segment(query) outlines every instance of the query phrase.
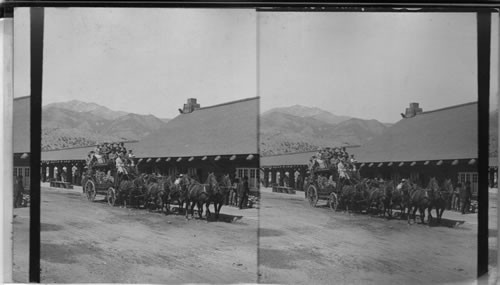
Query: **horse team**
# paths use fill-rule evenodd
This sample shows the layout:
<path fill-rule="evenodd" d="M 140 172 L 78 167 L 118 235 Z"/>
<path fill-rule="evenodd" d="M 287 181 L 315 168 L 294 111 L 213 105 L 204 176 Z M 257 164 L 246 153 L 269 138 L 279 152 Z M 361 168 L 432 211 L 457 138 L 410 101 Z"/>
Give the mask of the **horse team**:
<path fill-rule="evenodd" d="M 167 214 L 171 213 L 171 204 L 176 203 L 179 210 L 184 208 L 186 219 L 189 219 L 188 214 L 191 213 L 191 218 L 194 218 L 194 208 L 196 205 L 199 218 L 202 219 L 203 209 L 205 205 L 207 223 L 211 214 L 208 207 L 213 203 L 215 211 L 215 217 L 218 221 L 220 210 L 231 187 L 231 183 L 229 175 L 223 175 L 219 183 L 213 173 L 209 173 L 206 183 L 203 184 L 186 175 L 178 178 L 170 176 L 165 177 L 148 174 L 141 174 L 121 181 L 116 194 L 116 200 L 115 204 L 120 204 L 125 207 L 129 206 L 134 207 L 143 207 L 152 211 L 161 211 Z"/>
<path fill-rule="evenodd" d="M 416 212 L 419 211 L 421 222 L 425 224 L 425 212 L 427 209 L 428 215 L 428 223 L 432 220 L 432 210 L 435 209 L 437 221 L 440 224 L 442 215 L 444 211 L 450 203 L 453 191 L 453 187 L 450 179 L 446 179 L 440 187 L 436 178 L 431 178 L 427 188 L 421 188 L 418 185 L 407 180 L 396 186 L 393 181 L 380 182 L 370 179 L 362 179 L 360 182 L 343 186 L 340 192 L 339 203 L 339 208 L 345 211 L 362 212 L 374 212 L 378 215 L 392 217 L 395 209 L 400 210 L 400 218 L 406 216 L 409 224 L 411 223 L 411 217 L 416 223 Z"/>

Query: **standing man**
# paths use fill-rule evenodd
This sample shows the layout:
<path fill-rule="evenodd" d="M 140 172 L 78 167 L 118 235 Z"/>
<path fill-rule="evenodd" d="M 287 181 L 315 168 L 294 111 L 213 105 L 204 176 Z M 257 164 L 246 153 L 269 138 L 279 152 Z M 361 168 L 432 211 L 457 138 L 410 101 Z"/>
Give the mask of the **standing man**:
<path fill-rule="evenodd" d="M 465 214 L 466 209 L 468 213 L 470 206 L 471 191 L 470 182 L 471 181 L 467 181 L 465 184 L 465 187 L 463 187 L 460 189 L 461 209 L 462 214 Z"/>
<path fill-rule="evenodd" d="M 249 177 L 245 176 L 242 183 L 239 183 L 238 187 L 239 187 L 238 191 L 239 201 L 239 207 L 240 211 L 244 207 L 246 208 L 247 203 L 248 199 L 249 187 L 248 181 L 248 178 Z"/>
<path fill-rule="evenodd" d="M 21 207 L 24 190 L 23 183 L 23 177 L 22 175 L 18 175 L 16 178 L 14 190 L 14 208 L 16 208 Z"/>
<path fill-rule="evenodd" d="M 118 156 L 116 159 L 115 164 L 117 169 L 118 181 L 121 181 L 122 176 L 127 173 L 126 172 L 125 165 L 124 156 L 123 151 L 121 154 L 120 152 Z"/>
<path fill-rule="evenodd" d="M 77 169 L 76 165 L 73 165 L 71 169 L 72 173 L 72 185 L 76 185 L 77 178 L 77 174 L 76 172 L 78 168 Z"/>
<path fill-rule="evenodd" d="M 344 160 L 342 157 L 337 165 L 337 167 L 339 175 L 339 189 L 343 189 L 342 188 L 345 183 L 349 178 L 348 174 L 347 174 L 345 166 L 343 162 Z"/>

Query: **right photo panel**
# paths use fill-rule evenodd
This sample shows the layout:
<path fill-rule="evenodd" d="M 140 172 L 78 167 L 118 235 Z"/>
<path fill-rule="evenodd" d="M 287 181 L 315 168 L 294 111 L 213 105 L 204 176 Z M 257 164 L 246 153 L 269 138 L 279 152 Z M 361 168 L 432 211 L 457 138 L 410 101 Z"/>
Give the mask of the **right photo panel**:
<path fill-rule="evenodd" d="M 429 284 L 475 281 L 477 273 L 478 145 L 477 23 L 475 13 L 390 13 L 266 12 L 258 13 L 258 88 L 261 106 L 260 113 L 261 194 L 258 261 L 260 282 L 290 284 L 411 284 L 418 283 Z M 496 158 L 492 158 L 490 186 L 490 197 L 496 197 Z M 491 128 L 498 128 L 497 102 L 490 104 Z M 498 94 L 497 68 L 491 74 L 492 98 Z M 493 16 L 492 29 L 498 34 L 498 18 Z M 496 237 L 490 251 L 492 259 L 496 254 Z M 498 54 L 498 36 L 492 43 Z M 497 67 L 498 55 L 491 65 Z M 496 208 L 496 203 L 490 202 L 490 207 Z"/>

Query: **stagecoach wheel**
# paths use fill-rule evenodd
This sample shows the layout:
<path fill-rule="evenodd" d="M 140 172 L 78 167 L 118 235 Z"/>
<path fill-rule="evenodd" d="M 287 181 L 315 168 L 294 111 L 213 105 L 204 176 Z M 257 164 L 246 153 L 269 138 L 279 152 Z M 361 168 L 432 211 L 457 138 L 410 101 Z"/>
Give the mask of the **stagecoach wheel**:
<path fill-rule="evenodd" d="M 328 204 L 332 211 L 336 211 L 338 207 L 339 203 L 338 198 L 336 194 L 332 192 L 329 197 Z"/>
<path fill-rule="evenodd" d="M 93 181 L 92 180 L 88 180 L 85 185 L 85 191 L 87 198 L 89 201 L 93 201 L 95 200 L 96 192 L 95 185 Z"/>
<path fill-rule="evenodd" d="M 315 207 L 318 201 L 318 195 L 316 187 L 314 185 L 310 185 L 307 190 L 308 195 L 308 199 L 311 206 L 314 207 Z"/>
<path fill-rule="evenodd" d="M 116 192 L 114 188 L 113 187 L 109 187 L 107 193 L 107 201 L 110 206 L 114 206 L 116 202 Z"/>

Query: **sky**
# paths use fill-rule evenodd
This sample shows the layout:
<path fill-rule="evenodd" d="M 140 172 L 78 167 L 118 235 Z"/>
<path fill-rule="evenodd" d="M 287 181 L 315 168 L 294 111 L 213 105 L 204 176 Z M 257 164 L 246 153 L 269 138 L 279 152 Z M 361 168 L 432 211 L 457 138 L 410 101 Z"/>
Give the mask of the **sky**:
<path fill-rule="evenodd" d="M 172 118 L 179 114 L 178 109 L 182 107 L 188 98 L 197 98 L 202 107 L 257 96 L 256 85 L 257 72 L 256 49 L 256 16 L 254 10 L 219 9 L 175 9 L 47 8 L 45 14 L 43 89 L 42 105 L 76 99 L 99 104 L 112 109 L 142 114 L 152 114 L 161 118 Z M 15 94 L 29 95 L 29 49 L 29 30 L 28 21 L 22 21 L 23 16 L 29 20 L 27 9 L 17 9 L 15 17 L 15 32 L 20 31 L 18 35 L 19 57 L 15 58 L 15 78 L 28 78 L 15 83 Z"/>
<path fill-rule="evenodd" d="M 401 119 L 400 115 L 411 102 L 418 102 L 424 111 L 470 102 L 477 100 L 477 66 L 476 19 L 474 14 L 426 13 L 328 13 L 317 12 L 309 13 L 266 13 L 258 13 L 259 61 L 259 94 L 261 98 L 261 113 L 276 107 L 292 106 L 296 104 L 324 109 L 338 115 L 344 115 L 393 123 Z M 493 17 L 491 93 L 494 98 L 498 91 L 498 17 Z"/>
<path fill-rule="evenodd" d="M 47 8 L 45 17 L 43 105 L 76 99 L 100 104 L 112 109 L 169 118 L 175 117 L 187 98 L 197 98 L 202 107 L 260 95 L 261 113 L 273 108 L 295 105 L 318 107 L 336 114 L 393 123 L 400 119 L 400 114 L 412 102 L 417 102 L 426 111 L 477 100 L 476 18 L 474 13 L 326 13 L 266 12 L 258 13 L 251 9 L 175 9 Z M 29 95 L 29 9 L 16 8 L 14 24 L 14 97 Z M 493 17 L 492 26 L 491 92 L 492 108 L 496 106 L 498 91 L 498 40 L 499 28 L 498 17 Z"/>

